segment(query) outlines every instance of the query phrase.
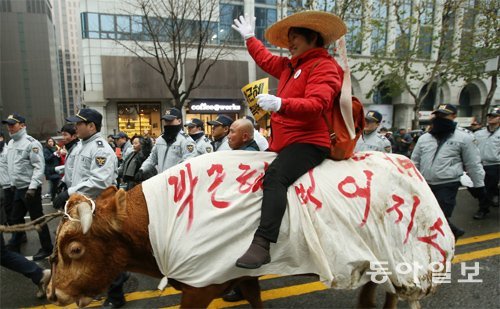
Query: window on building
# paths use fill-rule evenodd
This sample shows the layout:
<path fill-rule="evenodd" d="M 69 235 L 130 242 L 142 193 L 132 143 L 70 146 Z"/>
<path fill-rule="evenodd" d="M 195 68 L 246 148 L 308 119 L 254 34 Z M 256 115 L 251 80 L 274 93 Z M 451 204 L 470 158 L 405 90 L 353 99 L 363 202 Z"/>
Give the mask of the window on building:
<path fill-rule="evenodd" d="M 160 103 L 117 103 L 118 113 L 118 131 L 123 131 L 130 137 L 137 135 L 157 137 L 161 135 L 161 118 Z"/>
<path fill-rule="evenodd" d="M 347 26 L 348 30 L 345 38 L 346 40 L 346 47 L 349 53 L 360 54 L 362 46 L 362 31 L 363 9 L 362 5 L 350 5 L 346 12 L 346 16 L 344 20 Z"/>
<path fill-rule="evenodd" d="M 116 16 L 116 23 L 117 39 L 122 40 L 126 40 L 130 39 L 131 27 L 130 20 L 130 16 L 125 16 L 121 15 L 123 16 Z"/>
<path fill-rule="evenodd" d="M 418 47 L 418 57 L 421 58 L 429 59 L 431 55 L 432 48 L 433 34 L 434 27 L 433 26 L 434 16 L 434 12 L 435 0 L 423 0 L 420 4 L 419 16 L 420 18 L 420 29 Z"/>
<path fill-rule="evenodd" d="M 464 52 L 465 54 L 470 53 L 470 49 L 474 42 L 475 21 L 477 15 L 477 11 L 475 7 L 475 0 L 466 0 L 464 7 L 463 23 L 461 37 L 461 47 L 460 45 L 461 57 Z"/>
<path fill-rule="evenodd" d="M 233 20 L 238 18 L 239 16 L 243 15 L 244 11 L 243 4 L 234 4 L 233 2 L 229 3 L 220 3 L 220 16 L 219 35 L 219 39 L 233 45 L 243 45 L 244 43 L 239 33 L 232 30 L 231 25 L 233 24 Z"/>
<path fill-rule="evenodd" d="M 272 5 L 266 4 L 265 5 L 256 3 L 255 8 L 255 14 L 256 20 L 255 33 L 256 37 L 267 45 L 271 45 L 265 39 L 264 34 L 266 29 L 277 21 L 277 16 L 276 1 L 268 0 L 264 0 L 260 1 L 269 3 L 273 2 Z"/>
<path fill-rule="evenodd" d="M 116 39 L 115 24 L 115 15 L 100 14 L 100 38 L 105 39 Z"/>
<path fill-rule="evenodd" d="M 412 13 L 412 0 L 400 0 L 396 7 L 399 20 L 396 26 L 396 35 L 395 48 L 397 56 L 403 56 L 407 53 L 410 48 L 411 38 L 411 31 L 412 19 L 411 21 Z"/>
<path fill-rule="evenodd" d="M 371 54 L 384 54 L 386 49 L 387 39 L 388 12 L 388 8 L 387 3 L 383 0 L 372 0 L 372 9 L 371 24 L 372 28 L 371 35 Z"/>

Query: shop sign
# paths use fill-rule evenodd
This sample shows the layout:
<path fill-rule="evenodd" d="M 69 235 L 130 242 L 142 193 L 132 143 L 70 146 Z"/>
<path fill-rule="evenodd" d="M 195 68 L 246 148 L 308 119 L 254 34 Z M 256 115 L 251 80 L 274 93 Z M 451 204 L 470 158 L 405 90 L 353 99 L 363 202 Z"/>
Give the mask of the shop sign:
<path fill-rule="evenodd" d="M 206 113 L 212 114 L 227 113 L 237 113 L 241 111 L 241 102 L 234 100 L 221 100 L 215 99 L 217 100 L 194 100 L 189 103 L 189 109 L 191 113 L 201 113 L 199 114 Z"/>

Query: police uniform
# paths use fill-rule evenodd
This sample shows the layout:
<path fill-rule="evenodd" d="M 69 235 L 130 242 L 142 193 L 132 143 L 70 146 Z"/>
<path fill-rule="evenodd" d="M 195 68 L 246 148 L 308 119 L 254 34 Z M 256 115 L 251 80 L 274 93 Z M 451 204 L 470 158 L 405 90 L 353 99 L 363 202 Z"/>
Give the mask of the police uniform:
<path fill-rule="evenodd" d="M 210 125 L 215 126 L 219 126 L 230 127 L 233 121 L 229 116 L 223 115 L 218 115 L 218 116 L 215 120 L 206 122 Z M 228 143 L 228 139 L 227 135 L 218 140 L 214 140 L 212 143 L 214 151 L 221 151 L 232 150 L 229 145 Z"/>
<path fill-rule="evenodd" d="M 460 129 L 455 128 L 450 130 L 449 134 L 439 140 L 432 133 L 424 133 L 418 140 L 410 158 L 428 183 L 447 219 L 452 230 L 457 238 L 465 232 L 456 227 L 449 221 L 456 203 L 456 197 L 460 183 L 460 178 L 463 174 L 465 170 L 474 183 L 474 187 L 480 189 L 484 189 L 484 171 L 481 165 L 479 151 L 475 143 L 474 136 Z M 456 114 L 456 108 L 450 104 L 442 104 L 432 113 L 441 113 L 445 115 Z M 444 118 L 436 115 L 436 119 Z"/>
<path fill-rule="evenodd" d="M 390 141 L 386 137 L 379 135 L 375 130 L 372 132 L 367 134 L 363 133 L 362 138 L 358 139 L 355 149 L 356 152 L 363 151 L 377 151 L 381 152 L 390 153 L 392 149 Z"/>
<path fill-rule="evenodd" d="M 148 172 L 157 167 L 159 174 L 169 168 L 197 155 L 196 144 L 190 136 L 180 131 L 177 135 L 175 141 L 169 145 L 163 137 L 158 138 L 149 156 L 142 164 L 140 168 L 141 171 Z"/>
<path fill-rule="evenodd" d="M 197 155 L 201 155 L 206 153 L 210 153 L 213 152 L 213 147 L 210 140 L 204 135 L 203 135 L 195 141 L 196 145 Z"/>
<path fill-rule="evenodd" d="M 499 194 L 499 190 L 498 185 L 500 177 L 500 126 L 491 132 L 488 127 L 482 129 L 475 132 L 474 134 L 476 138 L 481 157 L 481 161 L 485 172 L 485 185 L 487 198 L 488 202 L 486 203 L 493 205 L 493 198 Z M 487 114 L 490 116 L 498 116 L 499 109 L 497 107 L 493 113 Z M 486 210 L 488 205 L 485 205 Z"/>
<path fill-rule="evenodd" d="M 12 213 L 10 221 L 14 224 L 24 223 L 24 215 L 28 212 L 32 221 L 33 221 L 44 215 L 42 206 L 41 195 L 41 189 L 44 178 L 45 161 L 43 155 L 42 146 L 39 141 L 28 135 L 25 128 L 21 128 L 19 131 L 11 135 L 11 139 L 8 145 L 7 157 L 8 171 L 11 182 L 11 187 L 15 188 Z M 50 255 L 53 247 L 47 225 L 44 225 L 39 233 L 38 232 L 41 245 L 41 249 L 32 259 L 38 260 Z M 25 118 L 17 114 L 13 114 L 1 123 L 8 124 L 25 123 Z M 9 243 L 13 247 L 17 247 L 21 244 L 20 234 L 16 232 Z M 34 196 L 28 196 L 27 194 L 28 190 L 35 190 Z"/>
<path fill-rule="evenodd" d="M 228 138 L 226 134 L 221 140 L 215 141 L 213 143 L 214 151 L 223 151 L 232 150 L 229 145 L 228 142 Z"/>
<path fill-rule="evenodd" d="M 376 133 L 376 129 L 371 132 L 367 133 L 363 132 L 362 136 L 357 142 L 355 149 L 356 152 L 363 151 L 376 151 L 388 153 L 392 152 L 392 146 L 390 142 L 387 138 Z M 365 117 L 366 122 L 375 123 L 377 124 L 377 128 L 381 122 L 383 117 L 379 112 L 371 110 L 373 111 L 368 111 Z"/>
<path fill-rule="evenodd" d="M 103 190 L 112 185 L 116 185 L 117 172 L 118 164 L 116 156 L 111 147 L 103 137 L 98 132 L 87 139 L 80 142 L 81 145 L 76 149 L 75 153 L 73 173 L 71 179 L 71 186 L 68 186 L 68 194 L 70 195 L 76 192 L 80 193 L 92 198 L 96 198 Z"/>
<path fill-rule="evenodd" d="M 68 149 L 64 166 L 64 176 L 62 180 L 68 188 L 72 186 L 72 182 L 73 172 L 75 167 L 76 157 L 80 150 L 81 146 L 81 141 L 76 141 L 78 142 L 73 145 L 72 145 L 70 149 Z"/>

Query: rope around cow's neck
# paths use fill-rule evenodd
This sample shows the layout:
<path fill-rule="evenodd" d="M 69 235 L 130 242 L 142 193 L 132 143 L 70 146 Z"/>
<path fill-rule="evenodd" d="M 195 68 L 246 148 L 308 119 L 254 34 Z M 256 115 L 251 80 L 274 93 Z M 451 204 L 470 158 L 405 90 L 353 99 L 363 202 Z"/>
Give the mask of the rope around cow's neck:
<path fill-rule="evenodd" d="M 60 211 L 53 213 L 47 214 L 32 221 L 27 223 L 7 226 L 8 225 L 0 225 L 0 232 L 5 233 L 10 233 L 27 231 L 36 230 L 40 232 L 42 227 L 55 218 L 63 216 L 65 212 Z"/>

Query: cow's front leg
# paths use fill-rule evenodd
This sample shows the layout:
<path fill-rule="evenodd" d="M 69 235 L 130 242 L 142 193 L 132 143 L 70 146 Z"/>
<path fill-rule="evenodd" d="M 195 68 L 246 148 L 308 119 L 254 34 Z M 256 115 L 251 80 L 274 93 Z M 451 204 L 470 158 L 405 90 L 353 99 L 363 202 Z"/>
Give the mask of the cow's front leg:
<path fill-rule="evenodd" d="M 245 279 L 238 283 L 240 289 L 244 298 L 248 301 L 253 308 L 263 308 L 263 303 L 262 303 L 260 286 L 259 282 L 258 277 L 251 277 L 253 278 Z"/>

